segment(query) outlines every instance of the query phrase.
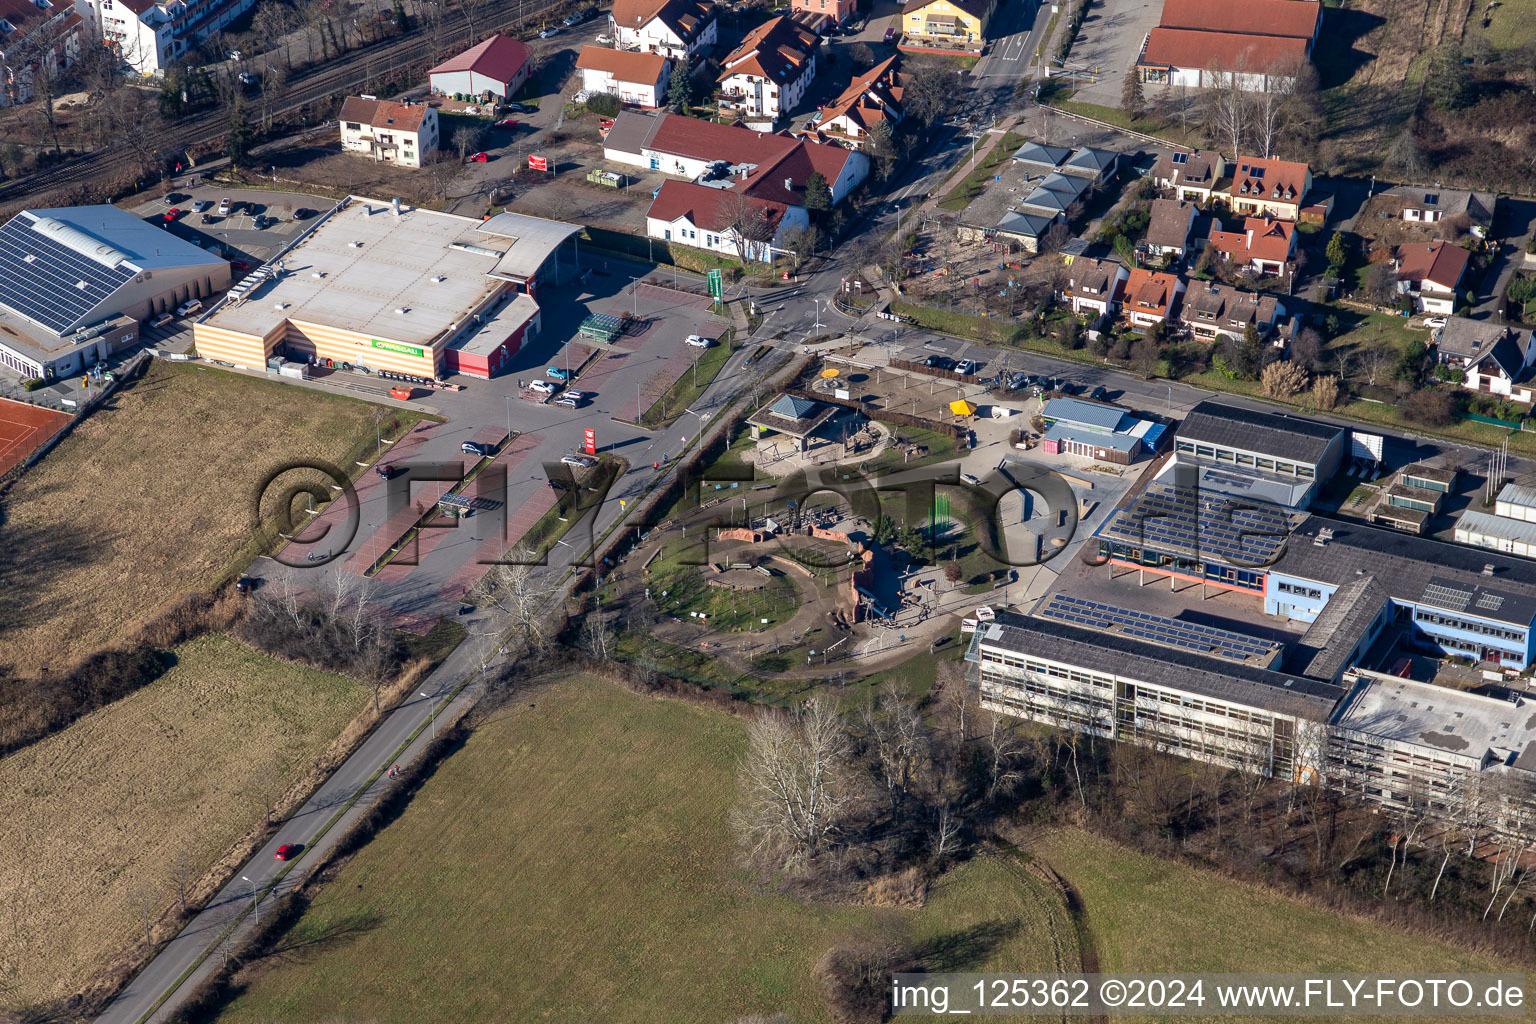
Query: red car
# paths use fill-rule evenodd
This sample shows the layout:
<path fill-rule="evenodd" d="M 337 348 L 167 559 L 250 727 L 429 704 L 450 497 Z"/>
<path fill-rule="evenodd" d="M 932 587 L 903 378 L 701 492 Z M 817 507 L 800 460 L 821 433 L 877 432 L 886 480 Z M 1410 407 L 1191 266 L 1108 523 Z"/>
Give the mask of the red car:
<path fill-rule="evenodd" d="M 511 118 L 507 118 L 497 122 L 497 126 L 507 128 L 517 128 L 519 123 L 516 119 Z"/>
<path fill-rule="evenodd" d="M 279 847 L 275 853 L 275 859 L 282 861 L 286 861 L 292 858 L 298 852 L 296 847 L 289 844 L 284 844 Z"/>
<path fill-rule="evenodd" d="M 164 214 L 164 220 L 169 221 L 176 221 L 181 215 L 182 211 L 178 208 L 173 207 Z"/>
<path fill-rule="evenodd" d="M 489 156 L 484 152 L 480 152 L 472 155 L 468 158 L 470 162 L 487 162 Z"/>

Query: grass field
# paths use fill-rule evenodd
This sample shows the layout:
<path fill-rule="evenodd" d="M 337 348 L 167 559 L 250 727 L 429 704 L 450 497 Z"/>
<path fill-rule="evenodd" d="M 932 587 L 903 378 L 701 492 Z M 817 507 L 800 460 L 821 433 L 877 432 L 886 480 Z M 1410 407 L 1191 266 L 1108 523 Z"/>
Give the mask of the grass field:
<path fill-rule="evenodd" d="M 145 374 L 96 411 L 7 494 L 0 520 L 0 662 L 28 675 L 45 662 L 58 669 L 80 655 L 123 637 L 128 628 L 183 592 L 216 583 L 230 572 L 251 538 L 254 492 L 269 472 L 286 460 L 317 457 L 350 469 L 350 452 L 364 437 L 373 441 L 375 405 L 221 371 L 155 360 Z M 417 417 L 404 412 L 400 420 L 407 428 Z"/>
<path fill-rule="evenodd" d="M 954 953 L 929 969 L 1037 971 L 1081 969 L 1078 941 L 1059 899 L 1012 856 L 984 855 L 948 873 L 920 911 L 803 904 L 750 886 L 730 868 L 732 844 L 725 823 L 744 735 L 738 720 L 680 703 L 644 698 L 589 679 L 571 678 L 535 691 L 482 725 L 435 774 L 400 818 L 342 868 L 267 962 L 252 970 L 221 1019 L 235 1024 L 290 1020 L 417 1021 L 424 1007 L 453 1006 L 460 1021 L 728 1022 L 748 1013 L 783 1013 L 796 1023 L 828 1020 L 810 973 L 825 948 L 874 934 L 948 947 Z M 1184 868 L 1131 855 L 1083 833 L 1067 829 L 1035 849 L 1082 894 L 1104 969 L 1387 970 L 1489 968 L 1488 961 Z"/>
<path fill-rule="evenodd" d="M 11 854 L 0 859 L 0 981 L 18 986 L 3 998 L 49 999 L 72 994 L 89 974 L 143 934 L 141 903 L 148 902 L 156 915 L 173 902 L 172 882 L 177 872 L 199 876 L 244 832 L 263 817 L 265 797 L 275 797 L 295 781 L 366 703 L 367 690 L 341 677 L 273 661 L 232 638 L 212 634 L 184 644 L 175 653 L 178 662 L 155 683 L 0 761 L 0 821 L 5 821 Z"/>

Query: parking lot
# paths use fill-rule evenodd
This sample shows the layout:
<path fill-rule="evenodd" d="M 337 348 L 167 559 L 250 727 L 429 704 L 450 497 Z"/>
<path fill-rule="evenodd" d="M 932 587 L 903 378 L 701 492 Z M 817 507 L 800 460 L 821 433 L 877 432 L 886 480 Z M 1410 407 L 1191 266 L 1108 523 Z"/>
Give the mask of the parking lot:
<path fill-rule="evenodd" d="M 1098 0 L 1091 8 L 1069 56 L 1068 67 L 1078 69 L 1076 100 L 1112 107 L 1120 106 L 1124 76 L 1140 56 L 1142 43 L 1149 31 L 1159 23 L 1162 6 L 1160 0 Z M 1081 75 L 1086 68 L 1092 76 L 1093 81 L 1085 81 Z"/>

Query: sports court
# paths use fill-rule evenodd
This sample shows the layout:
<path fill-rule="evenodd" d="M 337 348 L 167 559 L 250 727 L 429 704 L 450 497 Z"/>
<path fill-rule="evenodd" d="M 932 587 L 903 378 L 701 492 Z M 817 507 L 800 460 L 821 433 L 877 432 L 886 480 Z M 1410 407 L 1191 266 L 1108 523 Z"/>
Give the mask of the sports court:
<path fill-rule="evenodd" d="M 0 399 L 0 476 L 21 462 L 58 433 L 71 418 L 68 414 L 6 399 Z"/>

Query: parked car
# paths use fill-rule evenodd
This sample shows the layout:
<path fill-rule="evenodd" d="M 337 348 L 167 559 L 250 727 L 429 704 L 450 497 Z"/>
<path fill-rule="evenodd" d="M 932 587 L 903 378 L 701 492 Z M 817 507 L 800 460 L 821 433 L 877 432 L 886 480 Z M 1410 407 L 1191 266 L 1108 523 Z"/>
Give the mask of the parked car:
<path fill-rule="evenodd" d="M 241 594 L 252 592 L 255 588 L 258 582 L 256 578 L 242 575 L 237 580 L 235 587 L 236 591 Z"/>
<path fill-rule="evenodd" d="M 282 861 L 287 861 L 297 854 L 298 850 L 297 847 L 291 844 L 281 844 L 275 853 L 275 859 Z"/>
<path fill-rule="evenodd" d="M 975 475 L 968 473 L 963 473 L 961 476 L 962 481 L 967 484 L 973 486 L 980 486 L 981 481 Z"/>
<path fill-rule="evenodd" d="M 263 230 L 271 224 L 274 220 L 264 215 L 257 215 L 253 221 L 254 228 L 258 230 Z"/>
<path fill-rule="evenodd" d="M 306 208 L 298 208 L 293 213 L 293 219 L 302 221 L 314 216 L 316 211 Z"/>
<path fill-rule="evenodd" d="M 175 206 L 192 197 L 187 194 L 173 191 L 165 195 L 162 200 L 163 204 L 167 206 Z"/>
<path fill-rule="evenodd" d="M 1092 390 L 1089 396 L 1090 399 L 1100 401 L 1105 400 L 1107 396 L 1107 390 L 1102 386 L 1095 386 Z"/>
<path fill-rule="evenodd" d="M 568 395 L 564 395 L 554 401 L 555 406 L 570 409 L 576 409 L 580 407 L 580 402 Z"/>
<path fill-rule="evenodd" d="M 554 394 L 558 389 L 557 385 L 548 381 L 542 380 L 532 380 L 528 385 L 529 390 L 545 394 Z"/>
<path fill-rule="evenodd" d="M 546 367 L 545 376 L 553 380 L 564 382 L 569 378 L 569 374 L 566 370 L 553 366 Z"/>
<path fill-rule="evenodd" d="M 255 76 L 249 72 L 242 71 L 238 76 L 238 80 L 243 87 L 248 89 L 253 88 L 257 85 L 257 80 Z"/>
<path fill-rule="evenodd" d="M 201 199 L 194 202 L 192 206 L 192 211 L 198 213 L 206 213 L 213 205 L 211 200 Z"/>
<path fill-rule="evenodd" d="M 229 198 L 222 198 L 219 203 L 218 212 L 221 216 L 228 216 L 236 207 Z"/>
<path fill-rule="evenodd" d="M 529 114 L 537 112 L 538 106 L 519 102 L 507 103 L 506 108 L 513 113 Z M 599 41 L 602 41 L 600 37 Z"/>
<path fill-rule="evenodd" d="M 586 392 L 574 389 L 570 389 L 565 392 L 564 396 L 573 399 L 579 403 L 587 401 L 595 397 L 595 393 Z"/>
<path fill-rule="evenodd" d="M 931 355 L 925 358 L 924 363 L 925 367 L 940 369 L 949 369 L 953 363 L 948 357 L 937 355 Z"/>
<path fill-rule="evenodd" d="M 163 216 L 165 221 L 169 222 L 173 222 L 180 218 L 182 211 L 178 208 L 174 207 L 166 211 Z"/>
<path fill-rule="evenodd" d="M 169 312 L 164 312 L 155 317 L 150 323 L 150 327 L 157 328 L 171 322 L 174 318 L 173 314 Z"/>
<path fill-rule="evenodd" d="M 468 157 L 468 162 L 487 162 L 489 158 L 487 153 L 483 152 L 478 152 Z"/>
<path fill-rule="evenodd" d="M 461 452 L 467 454 L 475 455 L 483 458 L 491 455 L 494 449 L 493 445 L 470 441 L 466 441 L 461 444 Z"/>
<path fill-rule="evenodd" d="M 612 36 L 606 33 L 600 33 L 595 37 L 594 42 L 603 45 L 611 45 L 613 41 Z"/>
<path fill-rule="evenodd" d="M 538 38 L 543 39 L 550 38 L 558 34 L 561 30 L 559 26 L 552 26 L 543 30 L 538 33 Z"/>
<path fill-rule="evenodd" d="M 176 312 L 177 316 L 186 316 L 200 311 L 204 306 L 199 299 L 191 299 L 177 307 Z"/>
<path fill-rule="evenodd" d="M 519 122 L 514 118 L 508 117 L 496 122 L 496 126 L 500 127 L 514 129 L 518 128 Z"/>
<path fill-rule="evenodd" d="M 896 38 L 898 30 L 894 27 L 890 27 L 885 31 L 883 42 L 889 43 Z"/>
<path fill-rule="evenodd" d="M 1424 326 L 1433 329 L 1442 328 L 1446 326 L 1447 321 L 1445 317 L 1429 317 L 1424 320 Z"/>
<path fill-rule="evenodd" d="M 690 335 L 685 339 L 685 344 L 689 346 L 708 349 L 712 345 L 712 340 L 696 335 Z"/>
<path fill-rule="evenodd" d="M 590 456 L 583 454 L 568 454 L 561 457 L 561 462 L 566 465 L 583 469 L 591 468 L 597 464 L 597 460 Z"/>
<path fill-rule="evenodd" d="M 240 62 L 243 58 L 243 53 L 239 50 L 229 50 L 226 55 L 226 59 L 233 62 Z"/>
<path fill-rule="evenodd" d="M 380 476 L 386 480 L 390 479 L 395 471 L 394 465 L 387 463 L 378 463 L 375 467 L 375 472 Z"/>
<path fill-rule="evenodd" d="M 966 375 L 972 375 L 976 373 L 979 368 L 979 364 L 971 359 L 964 359 L 959 362 L 955 369 L 958 373 Z"/>

